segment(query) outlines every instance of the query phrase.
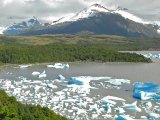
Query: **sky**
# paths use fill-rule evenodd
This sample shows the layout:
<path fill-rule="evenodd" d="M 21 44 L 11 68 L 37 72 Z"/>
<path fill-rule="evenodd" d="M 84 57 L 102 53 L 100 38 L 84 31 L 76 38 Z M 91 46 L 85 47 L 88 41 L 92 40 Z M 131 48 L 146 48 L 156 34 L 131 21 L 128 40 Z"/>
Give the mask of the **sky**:
<path fill-rule="evenodd" d="M 78 12 L 85 8 L 86 8 L 96 3 L 100 4 L 110 9 L 113 9 L 119 6 L 126 8 L 128 8 L 128 11 L 146 20 L 151 21 L 160 21 L 160 0 L 0 0 L 0 26 L 7 26 L 14 23 L 30 18 L 34 16 L 43 20 L 51 20 L 53 21 L 61 17 L 73 14 Z"/>

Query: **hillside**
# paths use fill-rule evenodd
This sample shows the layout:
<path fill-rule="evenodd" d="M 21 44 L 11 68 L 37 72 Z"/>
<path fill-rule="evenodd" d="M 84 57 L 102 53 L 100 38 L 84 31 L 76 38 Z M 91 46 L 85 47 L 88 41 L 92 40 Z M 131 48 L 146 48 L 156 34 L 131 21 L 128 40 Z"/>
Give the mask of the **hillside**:
<path fill-rule="evenodd" d="M 37 105 L 27 105 L 21 104 L 19 101 L 18 103 L 14 97 L 11 97 L 7 96 L 7 95 L 4 91 L 0 90 L 0 120 L 67 120 L 66 118 L 59 115 L 58 115 L 52 111 L 47 108 L 43 108 L 39 105 L 35 106 Z"/>
<path fill-rule="evenodd" d="M 116 36 L 103 35 L 87 34 L 79 34 L 71 35 L 61 34 L 58 34 L 54 35 L 50 35 L 32 36 L 12 36 L 0 35 L 0 43 L 2 44 L 6 43 L 10 44 L 30 46 L 35 45 L 41 45 L 56 44 L 54 43 L 61 44 L 76 44 L 83 45 L 90 44 L 97 45 L 97 44 L 106 46 L 111 47 L 116 50 L 156 50 L 160 50 L 160 39 L 158 38 L 131 38 Z"/>

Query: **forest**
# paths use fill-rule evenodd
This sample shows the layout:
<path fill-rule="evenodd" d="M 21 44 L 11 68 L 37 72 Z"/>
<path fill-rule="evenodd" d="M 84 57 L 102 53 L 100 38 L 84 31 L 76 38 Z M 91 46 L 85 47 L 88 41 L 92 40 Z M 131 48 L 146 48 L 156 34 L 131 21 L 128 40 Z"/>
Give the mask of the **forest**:
<path fill-rule="evenodd" d="M 27 46 L 21 45 L 5 44 L 1 44 L 0 47 L 0 61 L 1 63 L 20 64 L 35 63 L 54 62 L 68 62 L 83 61 L 87 61 L 106 62 L 151 62 L 151 60 L 146 58 L 141 55 L 140 55 L 133 53 L 124 53 L 118 52 L 111 47 L 110 47 L 103 45 L 90 45 L 66 44 L 55 44 L 41 45 Z"/>
<path fill-rule="evenodd" d="M 0 90 L 0 120 L 67 120 L 67 118 L 61 116 L 55 113 L 51 110 L 45 107 L 41 107 L 40 105 L 29 105 L 21 104 L 21 103 L 16 101 L 15 97 L 9 96 L 2 90 Z"/>

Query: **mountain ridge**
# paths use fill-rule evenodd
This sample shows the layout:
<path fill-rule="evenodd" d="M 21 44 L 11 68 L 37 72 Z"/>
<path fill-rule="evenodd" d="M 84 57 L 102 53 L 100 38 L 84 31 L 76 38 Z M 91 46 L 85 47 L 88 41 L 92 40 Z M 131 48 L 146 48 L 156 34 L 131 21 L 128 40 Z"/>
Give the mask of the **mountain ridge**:
<path fill-rule="evenodd" d="M 87 8 L 82 10 L 74 15 L 66 17 L 63 17 L 57 20 L 52 22 L 52 24 L 44 25 L 40 24 L 38 25 L 34 25 L 30 27 L 25 27 L 27 28 L 19 30 L 17 31 L 19 32 L 14 35 L 31 35 L 52 34 L 74 34 L 84 32 L 90 32 L 96 34 L 100 34 L 117 35 L 129 37 L 153 37 L 158 36 L 159 29 L 158 25 L 152 24 L 149 22 L 144 21 L 140 18 L 128 12 L 125 11 L 128 9 L 119 7 L 118 8 L 114 10 L 110 10 L 103 6 L 98 4 L 94 4 Z M 8 34 L 8 29 L 3 33 Z"/>

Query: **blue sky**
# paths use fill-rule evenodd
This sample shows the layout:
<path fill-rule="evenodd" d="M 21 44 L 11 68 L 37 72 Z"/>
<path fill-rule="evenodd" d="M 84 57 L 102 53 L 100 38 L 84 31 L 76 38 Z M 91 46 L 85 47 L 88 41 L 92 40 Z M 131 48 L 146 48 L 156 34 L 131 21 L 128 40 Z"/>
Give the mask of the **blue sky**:
<path fill-rule="evenodd" d="M 109 0 L 0 0 L 0 26 L 6 26 L 15 22 L 18 22 L 31 17 L 35 16 L 42 19 L 50 20 L 54 20 L 60 17 L 65 16 L 78 12 L 83 9 L 88 7 L 93 4 L 96 3 L 102 4 L 102 5 L 111 9 L 113 9 L 117 7 L 118 6 L 124 7 L 129 9 L 129 13 L 130 12 L 142 18 L 147 20 L 151 20 L 160 21 L 160 1 L 158 0 Z"/>

